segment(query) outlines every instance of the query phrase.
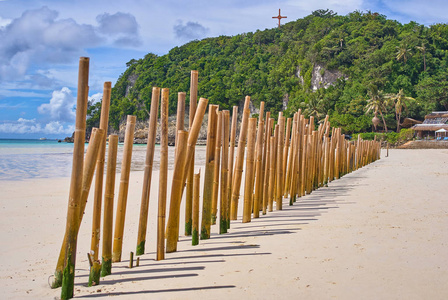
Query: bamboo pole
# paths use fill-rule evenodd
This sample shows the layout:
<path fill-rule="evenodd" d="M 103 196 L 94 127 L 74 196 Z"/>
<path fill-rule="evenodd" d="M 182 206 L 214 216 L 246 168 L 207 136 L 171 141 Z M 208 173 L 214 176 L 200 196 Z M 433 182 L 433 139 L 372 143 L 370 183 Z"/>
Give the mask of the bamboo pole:
<path fill-rule="evenodd" d="M 157 241 L 156 260 L 165 260 L 165 230 L 166 208 L 167 191 L 168 169 L 168 122 L 169 100 L 169 89 L 165 88 L 162 91 L 160 114 L 160 161 L 159 182 L 158 205 L 157 230 Z"/>
<path fill-rule="evenodd" d="M 301 121 L 303 116 L 300 115 L 300 112 L 296 112 L 294 117 L 293 124 L 292 137 L 293 135 L 292 142 L 292 146 L 290 156 L 290 174 L 288 174 L 289 177 L 288 190 L 292 203 L 296 201 L 297 196 L 300 196 L 300 193 L 297 187 L 298 186 L 300 170 L 300 162 L 301 162 L 300 158 L 301 148 L 300 150 L 301 144 L 301 136 L 302 132 L 301 128 L 302 124 Z"/>
<path fill-rule="evenodd" d="M 160 94 L 160 88 L 154 86 L 152 90 L 151 106 L 150 119 L 149 117 L 148 135 L 146 153 L 144 174 L 139 221 L 137 243 L 136 256 L 143 255 L 145 251 L 145 247 L 147 227 L 148 218 L 149 202 L 150 191 L 155 148 L 155 143 L 157 124 L 157 119 Z"/>
<path fill-rule="evenodd" d="M 314 141 L 313 150 L 313 160 L 314 164 L 313 169 L 313 178 L 312 190 L 314 190 L 318 188 L 319 184 L 318 180 L 319 176 L 319 169 L 320 161 L 319 163 L 320 155 L 320 150 L 319 135 L 319 131 L 314 131 L 313 134 L 313 143 Z"/>
<path fill-rule="evenodd" d="M 129 268 L 133 268 L 134 253 L 135 252 L 130 252 L 130 253 Z"/>
<path fill-rule="evenodd" d="M 184 92 L 178 92 L 177 113 L 176 118 L 176 122 L 175 143 L 175 157 L 177 156 L 178 150 L 178 132 L 184 130 L 185 110 L 185 105 L 186 93 Z"/>
<path fill-rule="evenodd" d="M 282 210 L 283 190 L 284 192 L 283 185 L 283 161 L 285 126 L 285 117 L 280 116 L 278 125 L 279 127 L 279 131 L 277 149 L 277 172 L 276 195 L 276 210 Z"/>
<path fill-rule="evenodd" d="M 77 100 L 77 109 L 75 127 L 72 172 L 70 186 L 65 236 L 67 241 L 62 246 L 62 258 L 61 263 L 58 263 L 55 273 L 55 280 L 51 287 L 58 287 L 62 285 L 61 294 L 61 299 L 69 299 L 73 297 L 76 257 L 77 239 L 79 227 L 78 221 L 80 213 L 80 206 L 82 183 L 85 135 L 87 107 L 88 89 L 89 65 L 89 58 L 85 57 L 81 57 L 79 61 L 78 87 Z"/>
<path fill-rule="evenodd" d="M 220 162 L 221 149 L 222 139 L 222 112 L 219 110 L 217 118 L 217 125 L 216 138 L 214 158 L 215 158 L 213 178 L 213 182 L 211 216 L 211 224 L 216 224 L 217 214 L 218 198 L 219 190 L 220 184 L 219 186 Z"/>
<path fill-rule="evenodd" d="M 331 144 L 328 136 L 323 137 L 325 138 L 324 145 L 325 145 L 324 160 L 324 167 L 323 184 L 327 186 L 329 174 L 329 170 L 330 152 L 330 144 Z"/>
<path fill-rule="evenodd" d="M 101 218 L 103 183 L 105 158 L 106 144 L 106 137 L 108 125 L 110 101 L 111 89 L 111 82 L 105 82 L 104 84 L 100 123 L 100 129 L 104 130 L 103 138 L 101 139 L 97 161 L 96 170 L 93 211 L 92 230 L 91 248 L 90 253 L 93 257 L 92 257 L 94 265 L 99 265 L 91 269 L 89 277 L 89 287 L 94 281 L 97 285 L 100 279 L 101 267 L 101 263 L 99 260 L 99 244 L 100 240 Z"/>
<path fill-rule="evenodd" d="M 267 202 L 268 206 L 268 211 L 271 212 L 273 211 L 273 198 L 275 179 L 275 145 L 275 139 L 274 135 L 269 137 L 270 141 L 269 143 L 270 151 L 269 149 L 270 154 L 269 163 L 269 176 L 268 197 Z"/>
<path fill-rule="evenodd" d="M 269 159 L 270 151 L 269 147 L 270 125 L 270 112 L 266 112 L 266 118 L 264 132 L 264 141 L 263 150 L 262 165 L 261 182 L 262 186 L 261 191 L 261 196 L 260 196 L 262 204 L 262 214 L 265 215 L 266 213 L 267 202 L 268 190 L 268 184 L 269 180 L 268 178 L 269 174 L 268 169 L 269 171 Z"/>
<path fill-rule="evenodd" d="M 83 190 L 81 194 L 81 206 L 80 211 L 84 212 L 90 187 L 93 179 L 93 175 L 104 134 L 104 130 L 102 129 L 93 128 L 90 139 L 88 148 L 84 162 L 83 187 L 86 187 L 86 191 Z M 93 260 L 93 256 L 90 251 L 89 255 L 92 261 L 89 278 L 89 286 L 95 285 L 99 283 L 100 270 L 101 266 L 98 260 L 99 259 Z M 82 217 L 81 216 L 79 222 L 78 231 L 80 226 Z M 85 176 L 86 179 L 84 179 L 84 174 Z"/>
<path fill-rule="evenodd" d="M 100 134 L 103 135 L 105 131 L 95 128 L 93 128 L 90 141 L 84 161 L 82 180 L 81 196 L 79 208 L 78 222 L 77 225 L 79 230 L 84 213 L 87 202 L 87 200 L 92 182 L 97 160 L 97 156 L 99 152 L 101 139 L 99 137 Z M 58 264 L 63 264 L 65 255 L 65 246 L 67 242 L 67 238 L 65 235 L 59 258 Z M 89 254 L 88 254 L 90 259 L 90 252 Z M 54 288 L 54 286 L 51 287 Z"/>
<path fill-rule="evenodd" d="M 126 209 L 129 184 L 129 179 L 132 155 L 132 150 L 136 117 L 128 114 L 125 136 L 122 165 L 117 207 L 117 212 L 114 233 L 113 251 L 112 260 L 114 262 L 121 262 L 122 248 L 124 230 Z"/>
<path fill-rule="evenodd" d="M 186 194 L 185 217 L 185 235 L 189 237 L 192 233 L 192 213 L 193 191 L 193 185 L 194 163 L 194 155 L 193 157 L 193 161 L 191 165 L 188 170 L 187 169 L 188 174 L 186 182 Z M 190 79 L 190 87 L 189 122 L 189 129 L 191 133 L 191 127 L 192 127 L 197 105 L 198 75 L 198 71 L 192 69 Z"/>
<path fill-rule="evenodd" d="M 167 224 L 166 237 L 166 253 L 177 252 L 177 243 L 179 235 L 179 226 L 180 208 L 182 196 L 183 183 L 182 182 L 184 172 L 186 156 L 186 144 L 188 137 L 188 132 L 181 130 L 178 133 L 178 142 L 179 140 L 178 152 L 176 156 L 173 174 L 172 187 L 171 191 L 170 206 L 169 215 Z"/>
<path fill-rule="evenodd" d="M 94 201 L 94 209 L 92 227 L 92 231 L 91 252 L 94 260 L 98 260 L 99 256 L 99 243 L 100 237 L 101 215 L 103 184 L 104 170 L 106 146 L 106 142 L 109 114 L 110 101 L 111 87 L 111 82 L 106 82 L 104 83 L 102 104 L 100 122 L 100 129 L 104 130 L 104 134 L 100 144 L 96 168 L 95 186 Z"/>
<path fill-rule="evenodd" d="M 230 113 L 227 109 L 222 112 L 223 116 L 222 121 L 222 150 L 221 173 L 221 182 L 220 205 L 220 234 L 227 233 L 228 226 L 227 224 L 228 220 L 229 202 L 228 192 L 229 162 L 228 151 L 229 153 L 229 133 Z"/>
<path fill-rule="evenodd" d="M 266 149 L 267 147 L 266 155 L 265 176 L 264 176 L 263 197 L 262 210 L 262 214 L 265 215 L 267 211 L 267 207 L 269 202 L 269 196 L 270 170 L 271 162 L 270 141 L 270 136 L 269 134 L 266 140 Z M 267 123 L 269 123 L 269 120 L 267 120 Z"/>
<path fill-rule="evenodd" d="M 335 149 L 336 141 L 335 132 L 335 128 L 332 128 L 332 131 L 330 145 L 330 152 L 329 171 L 329 182 L 333 181 L 335 176 L 335 169 L 334 171 L 335 163 Z"/>
<path fill-rule="evenodd" d="M 292 124 L 292 128 L 289 133 L 287 132 L 286 136 L 289 137 L 290 135 L 290 141 L 289 143 L 289 138 L 286 139 L 290 145 L 290 149 L 288 149 L 288 153 L 285 159 L 285 156 L 284 159 L 286 162 L 285 176 L 284 193 L 284 197 L 288 197 L 290 189 L 291 181 L 291 174 L 292 170 L 294 167 L 294 158 L 295 150 L 296 136 L 295 132 L 297 131 L 297 113 L 295 113 L 293 117 Z M 290 195 L 290 205 L 292 205 L 293 200 L 294 196 Z M 291 124 L 291 121 L 288 117 L 288 119 Z M 287 126 L 288 130 L 289 126 Z M 289 154 L 289 158 L 288 160 L 288 156 Z"/>
<path fill-rule="evenodd" d="M 242 122 L 239 138 L 238 144 L 237 155 L 235 165 L 232 187 L 231 215 L 231 220 L 236 220 L 238 211 L 238 203 L 242 177 L 244 157 L 245 147 L 247 135 L 248 120 L 250 116 L 249 104 L 250 102 L 250 96 L 246 96 L 245 101 L 243 113 Z"/>
<path fill-rule="evenodd" d="M 205 174 L 204 180 L 203 201 L 202 213 L 201 230 L 201 239 L 210 239 L 211 217 L 211 213 L 213 193 L 214 168 L 215 162 L 216 128 L 217 130 L 217 114 L 218 106 L 210 104 L 209 107 L 208 126 L 206 151 Z"/>
<path fill-rule="evenodd" d="M 283 164 L 282 171 L 282 191 L 281 189 L 282 196 L 285 196 L 287 171 L 288 155 L 289 154 L 291 130 L 292 120 L 291 118 L 287 118 L 286 121 L 286 130 L 284 136 L 283 154 L 282 163 Z"/>
<path fill-rule="evenodd" d="M 194 246 L 199 244 L 199 213 L 200 205 L 199 201 L 200 193 L 200 170 L 198 174 L 194 174 L 193 186 L 193 190 L 192 221 L 192 245 Z"/>
<path fill-rule="evenodd" d="M 297 190 L 299 197 L 304 196 L 303 181 L 303 169 L 305 165 L 304 163 L 306 147 L 305 142 L 306 144 L 306 123 L 304 115 L 300 115 L 299 120 L 299 127 L 298 140 L 299 144 L 297 148 L 300 152 L 297 156 L 297 161 L 298 165 L 297 170 L 298 173 L 297 178 L 298 178 L 297 182 L 297 186 L 293 187 Z M 300 114 L 300 109 L 299 112 Z"/>
<path fill-rule="evenodd" d="M 195 115 L 192 126 L 190 128 L 187 144 L 187 155 L 185 168 L 183 178 L 183 186 L 186 181 L 189 169 L 194 163 L 194 157 L 195 147 L 202 124 L 203 119 L 208 103 L 208 99 L 200 98 Z"/>
<path fill-rule="evenodd" d="M 111 274 L 112 258 L 112 239 L 114 198 L 115 180 L 117 157 L 118 135 L 109 135 L 109 145 L 107 163 L 106 181 L 105 185 L 104 200 L 103 227 L 102 255 L 101 274 L 103 277 Z"/>
<path fill-rule="evenodd" d="M 231 129 L 230 136 L 229 160 L 229 164 L 228 185 L 228 201 L 227 199 L 228 204 L 227 205 L 228 207 L 226 221 L 227 219 L 227 227 L 229 230 L 230 226 L 230 222 L 231 218 L 230 219 L 231 209 L 232 187 L 233 181 L 233 177 L 234 157 L 235 144 L 236 134 L 237 121 L 238 111 L 238 106 L 233 106 L 232 119 Z"/>
<path fill-rule="evenodd" d="M 335 179 L 339 179 L 340 177 L 340 168 L 339 170 L 340 162 L 340 136 L 338 128 L 336 128 L 335 133 L 335 141 L 336 145 L 335 148 L 336 148 L 335 153 L 335 165 L 334 169 L 335 173 Z"/>
<path fill-rule="evenodd" d="M 252 203 L 253 189 L 252 179 L 254 174 L 254 155 L 255 149 L 256 127 L 256 118 L 249 118 L 248 131 L 247 145 L 246 164 L 245 181 L 244 196 L 243 215 L 242 222 L 245 223 L 250 222 L 251 220 Z"/>
<path fill-rule="evenodd" d="M 262 161 L 263 157 L 263 153 L 264 123 L 263 119 L 264 107 L 264 102 L 262 101 L 260 105 L 260 112 L 258 124 L 256 143 L 256 151 L 255 174 L 255 189 L 253 209 L 253 218 L 259 218 L 259 214 L 262 203 L 263 175 L 262 177 L 263 168 Z"/>
<path fill-rule="evenodd" d="M 306 194 L 306 174 L 308 158 L 308 144 L 309 136 L 307 133 L 307 129 L 305 129 L 304 132 L 305 133 L 302 138 L 303 139 L 302 146 L 302 154 L 301 165 L 300 178 L 301 176 L 300 185 L 300 195 L 303 196 Z M 306 125 L 306 120 L 305 123 Z"/>

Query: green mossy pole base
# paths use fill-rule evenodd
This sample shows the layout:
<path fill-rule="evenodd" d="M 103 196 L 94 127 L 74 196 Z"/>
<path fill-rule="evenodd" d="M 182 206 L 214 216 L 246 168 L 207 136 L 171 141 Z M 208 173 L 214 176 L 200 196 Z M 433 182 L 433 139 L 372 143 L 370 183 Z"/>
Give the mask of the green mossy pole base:
<path fill-rule="evenodd" d="M 93 264 L 90 269 L 88 285 L 89 287 L 98 285 L 100 283 L 100 279 L 101 269 L 102 269 L 100 261 L 94 261 Z"/>
<path fill-rule="evenodd" d="M 142 255 L 144 254 L 145 250 L 145 240 L 143 241 L 139 244 L 137 246 L 136 250 L 136 254 L 137 256 Z"/>
<path fill-rule="evenodd" d="M 216 223 L 217 218 L 216 214 L 212 213 L 211 218 L 212 225 L 215 225 Z"/>
<path fill-rule="evenodd" d="M 193 230 L 192 235 L 192 245 L 194 246 L 199 244 L 199 234 L 197 230 Z"/>
<path fill-rule="evenodd" d="M 64 300 L 73 298 L 74 292 L 74 279 L 75 277 L 74 266 L 71 261 L 71 255 L 69 251 L 69 256 L 67 259 L 67 264 L 63 271 L 62 283 L 61 288 L 61 299 Z"/>
<path fill-rule="evenodd" d="M 205 240 L 210 238 L 210 234 L 207 230 L 205 226 L 203 226 L 201 230 L 201 234 L 200 238 L 201 240 Z"/>
<path fill-rule="evenodd" d="M 227 220 L 221 219 L 220 222 L 220 234 L 228 233 L 227 232 Z"/>
<path fill-rule="evenodd" d="M 54 289 L 58 288 L 62 286 L 62 279 L 63 275 L 62 272 L 58 271 L 55 271 L 54 278 L 54 280 L 51 285 L 51 288 Z"/>
<path fill-rule="evenodd" d="M 104 277 L 113 273 L 111 271 L 112 267 L 112 263 L 111 259 L 107 259 L 107 261 L 103 256 L 102 260 L 101 269 L 101 276 Z"/>
<path fill-rule="evenodd" d="M 185 223 L 185 235 L 187 236 L 191 236 L 192 234 L 192 221 L 191 219 Z"/>
<path fill-rule="evenodd" d="M 293 202 L 294 202 L 292 197 L 291 197 L 289 202 L 289 206 L 293 206 Z"/>

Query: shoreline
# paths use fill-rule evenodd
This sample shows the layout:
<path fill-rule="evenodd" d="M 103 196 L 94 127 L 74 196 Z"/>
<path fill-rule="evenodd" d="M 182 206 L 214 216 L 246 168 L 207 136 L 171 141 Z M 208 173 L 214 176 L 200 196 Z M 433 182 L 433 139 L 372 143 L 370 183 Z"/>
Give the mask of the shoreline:
<path fill-rule="evenodd" d="M 190 238 L 184 236 L 182 218 L 178 252 L 166 254 L 166 261 L 155 261 L 155 230 L 157 207 L 158 171 L 153 171 L 146 252 L 140 259 L 140 267 L 128 269 L 129 251 L 135 251 L 143 171 L 131 171 L 122 261 L 113 265 L 112 275 L 102 279 L 100 286 L 88 288 L 88 264 L 86 254 L 90 246 L 91 206 L 93 201 L 90 196 L 79 235 L 75 289 L 75 298 L 105 298 L 112 295 L 122 299 L 155 297 L 159 299 L 191 299 L 195 298 L 232 299 L 243 297 L 250 299 L 272 299 L 289 297 L 311 299 L 333 298 L 348 299 L 445 299 L 448 294 L 446 283 L 448 279 L 448 237 L 445 232 L 448 225 L 448 209 L 445 190 L 448 179 L 448 150 L 408 150 L 390 149 L 388 158 L 383 150 L 381 159 L 301 198 L 291 207 L 284 198 L 283 210 L 271 212 L 249 223 L 241 223 L 242 201 L 240 196 L 239 219 L 231 223 L 229 234 L 219 235 L 217 225 L 212 227 L 212 238 L 192 247 Z M 60 297 L 60 289 L 51 290 L 47 283 L 54 270 L 65 228 L 69 177 L 29 179 L 21 181 L 0 181 L 3 194 L 0 222 L 3 248 L 0 278 L 6 297 L 12 299 Z M 170 192 L 172 170 L 169 170 L 168 201 Z M 114 194 L 118 195 L 118 183 Z"/>

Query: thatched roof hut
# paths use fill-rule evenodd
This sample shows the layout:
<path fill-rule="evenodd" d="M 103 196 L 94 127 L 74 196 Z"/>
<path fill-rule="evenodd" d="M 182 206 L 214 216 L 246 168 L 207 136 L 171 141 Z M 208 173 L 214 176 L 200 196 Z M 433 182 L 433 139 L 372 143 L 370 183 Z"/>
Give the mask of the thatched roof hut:
<path fill-rule="evenodd" d="M 402 122 L 400 126 L 402 127 L 400 128 L 409 128 L 417 124 L 422 124 L 422 121 L 420 121 L 410 118 L 405 118 L 403 122 Z"/>
<path fill-rule="evenodd" d="M 418 137 L 422 138 L 423 137 L 434 137 L 437 130 L 442 129 L 448 130 L 448 111 L 443 111 L 439 112 L 433 112 L 425 116 L 425 121 L 421 124 L 417 124 L 412 127 L 416 132 Z"/>

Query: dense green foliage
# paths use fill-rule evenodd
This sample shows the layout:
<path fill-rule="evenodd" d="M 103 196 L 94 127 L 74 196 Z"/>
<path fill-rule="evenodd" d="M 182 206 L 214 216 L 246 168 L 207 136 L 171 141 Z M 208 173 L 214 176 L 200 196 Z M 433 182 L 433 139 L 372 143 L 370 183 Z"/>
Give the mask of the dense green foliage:
<path fill-rule="evenodd" d="M 188 100 L 190 70 L 199 70 L 199 96 L 208 98 L 211 103 L 219 104 L 221 109 L 229 109 L 243 100 L 245 95 L 251 96 L 256 107 L 262 100 L 274 116 L 281 109 L 284 98 L 290 100 L 284 115 L 289 116 L 300 107 L 306 115 L 313 115 L 319 120 L 328 113 L 333 126 L 339 126 L 347 133 L 371 131 L 374 111 L 365 112 L 373 91 L 386 95 L 396 94 L 401 90 L 405 96 L 412 97 L 401 112 L 401 118 L 410 117 L 421 120 L 427 112 L 434 110 L 448 110 L 448 24 L 436 24 L 428 27 L 412 22 L 403 25 L 380 14 L 355 11 L 345 16 L 339 16 L 327 10 L 319 10 L 304 18 L 286 24 L 278 28 L 246 33 L 230 37 L 223 36 L 190 42 L 180 47 L 175 47 L 162 57 L 149 53 L 142 59 L 128 61 L 127 69 L 120 77 L 112 90 L 111 114 L 110 119 L 111 125 L 116 129 L 128 114 L 135 114 L 139 120 L 147 120 L 151 99 L 152 86 L 166 87 L 170 89 L 170 114 L 174 113 L 177 101 L 177 92 L 186 91 Z M 311 79 L 315 63 L 324 66 L 326 70 L 336 70 L 345 75 L 328 88 L 311 91 Z M 389 129 L 395 129 L 397 125 L 394 103 L 385 102 L 381 112 Z M 99 106 L 90 108 L 90 127 L 98 122 Z M 384 127 L 382 119 L 379 127 Z"/>
<path fill-rule="evenodd" d="M 375 136 L 378 141 L 382 141 L 389 142 L 389 144 L 394 145 L 402 144 L 408 141 L 413 140 L 414 136 L 414 130 L 412 129 L 401 129 L 399 133 L 393 132 L 384 133 L 370 132 L 355 134 L 352 136 L 352 140 L 357 140 L 359 134 L 363 140 L 374 140 Z"/>

